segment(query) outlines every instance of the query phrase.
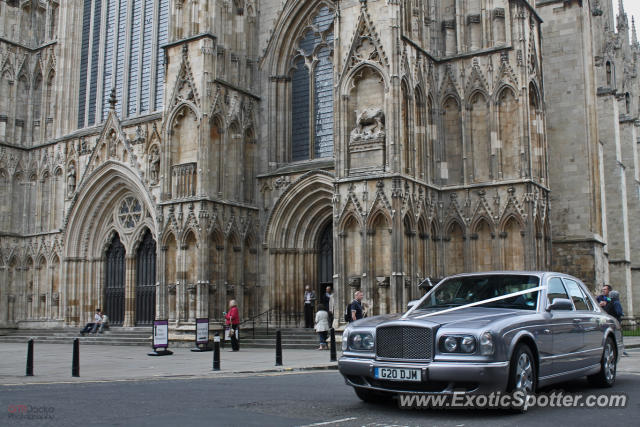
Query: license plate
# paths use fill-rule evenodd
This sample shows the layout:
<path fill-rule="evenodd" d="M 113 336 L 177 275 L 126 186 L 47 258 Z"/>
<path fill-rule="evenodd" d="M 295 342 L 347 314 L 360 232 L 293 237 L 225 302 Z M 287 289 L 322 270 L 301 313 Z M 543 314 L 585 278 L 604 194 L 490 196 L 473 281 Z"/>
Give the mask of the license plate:
<path fill-rule="evenodd" d="M 374 373 L 375 378 L 387 380 L 406 381 L 410 381 L 421 382 L 421 369 L 390 368 L 380 367 L 376 367 Z"/>

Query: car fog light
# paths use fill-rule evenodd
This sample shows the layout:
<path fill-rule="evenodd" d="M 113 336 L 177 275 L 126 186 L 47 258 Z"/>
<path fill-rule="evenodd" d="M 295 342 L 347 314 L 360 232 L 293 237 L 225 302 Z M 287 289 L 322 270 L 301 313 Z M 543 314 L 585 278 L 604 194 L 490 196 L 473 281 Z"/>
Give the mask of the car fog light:
<path fill-rule="evenodd" d="M 492 334 L 490 332 L 486 332 L 481 335 L 480 340 L 480 353 L 483 355 L 493 355 L 495 350 L 494 346 L 494 342 Z"/>
<path fill-rule="evenodd" d="M 468 353 L 473 353 L 475 350 L 475 338 L 470 336 L 466 336 L 462 338 L 460 347 L 463 352 Z"/>
<path fill-rule="evenodd" d="M 453 352 L 457 351 L 458 341 L 456 337 L 450 337 L 452 336 L 445 338 L 444 344 L 445 350 L 448 352 Z"/>

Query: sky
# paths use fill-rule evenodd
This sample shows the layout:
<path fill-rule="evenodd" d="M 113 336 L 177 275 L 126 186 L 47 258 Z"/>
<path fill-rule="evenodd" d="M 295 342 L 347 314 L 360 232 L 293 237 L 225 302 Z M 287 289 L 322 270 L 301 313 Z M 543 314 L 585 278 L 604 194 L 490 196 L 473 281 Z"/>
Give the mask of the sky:
<path fill-rule="evenodd" d="M 640 0 L 624 0 L 624 7 L 629 19 L 629 25 L 631 25 L 631 16 L 635 17 L 636 27 L 637 29 L 640 28 Z M 619 4 L 618 0 L 614 0 L 614 7 L 616 11 L 616 15 L 617 17 L 618 5 Z"/>

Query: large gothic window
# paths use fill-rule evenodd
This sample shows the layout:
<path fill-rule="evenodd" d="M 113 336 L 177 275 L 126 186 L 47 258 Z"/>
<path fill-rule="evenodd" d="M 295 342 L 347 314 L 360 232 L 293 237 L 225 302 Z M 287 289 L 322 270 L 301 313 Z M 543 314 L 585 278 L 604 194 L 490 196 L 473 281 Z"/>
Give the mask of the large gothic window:
<path fill-rule="evenodd" d="M 333 157 L 333 66 L 332 62 L 333 50 L 333 11 L 326 7 L 322 7 L 312 21 L 312 25 L 305 29 L 301 38 L 298 43 L 291 74 L 292 84 L 292 137 L 291 160 L 296 161 L 329 157 Z"/>
<path fill-rule="evenodd" d="M 122 118 L 148 113 L 162 108 L 164 72 L 164 55 L 161 47 L 168 42 L 169 0 L 84 0 L 83 19 L 81 46 L 78 127 L 90 126 L 104 120 L 108 112 L 111 89 L 115 87 L 118 103 L 115 109 Z"/>

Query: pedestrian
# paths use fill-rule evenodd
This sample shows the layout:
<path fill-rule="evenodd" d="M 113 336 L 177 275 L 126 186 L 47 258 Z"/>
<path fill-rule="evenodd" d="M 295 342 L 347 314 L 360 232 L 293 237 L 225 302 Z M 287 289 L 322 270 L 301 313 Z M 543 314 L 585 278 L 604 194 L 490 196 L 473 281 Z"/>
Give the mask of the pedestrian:
<path fill-rule="evenodd" d="M 612 288 L 610 285 L 606 284 L 602 286 L 601 293 L 602 294 L 597 297 L 597 301 L 600 306 L 600 307 L 605 308 L 608 303 L 610 302 L 609 293 L 610 292 Z"/>
<path fill-rule="evenodd" d="M 605 307 L 605 311 L 609 314 L 615 318 L 621 323 L 623 312 L 622 307 L 619 300 L 619 292 L 611 290 L 608 295 L 609 299 L 610 299 L 609 303 Z"/>
<path fill-rule="evenodd" d="M 327 343 L 326 343 L 328 335 L 329 327 L 329 318 L 328 313 L 325 309 L 324 305 L 320 304 L 318 307 L 318 310 L 315 316 L 315 329 L 318 334 L 319 340 L 319 346 L 318 350 L 324 350 L 328 349 Z"/>
<path fill-rule="evenodd" d="M 229 303 L 229 312 L 225 313 L 226 323 L 229 329 L 229 335 L 231 340 L 232 350 L 230 350 L 235 352 L 239 351 L 239 323 L 240 325 L 239 311 L 235 300 L 231 300 Z"/>
<path fill-rule="evenodd" d="M 330 327 L 333 327 L 334 314 L 335 308 L 335 301 L 334 294 L 330 285 L 326 287 L 324 305 L 327 309 L 329 322 Z"/>
<path fill-rule="evenodd" d="M 304 308 L 305 328 L 313 328 L 314 324 L 313 319 L 313 311 L 316 298 L 315 293 L 311 290 L 308 284 L 305 288 L 304 299 Z"/>
<path fill-rule="evenodd" d="M 100 326 L 98 332 L 102 334 L 103 333 L 105 328 L 109 329 L 109 320 L 107 315 L 106 314 L 102 314 Z"/>
<path fill-rule="evenodd" d="M 84 337 L 85 333 L 95 333 L 101 322 L 102 317 L 100 308 L 97 308 L 95 313 L 94 316 L 94 321 L 92 322 L 87 323 L 84 328 L 80 331 L 80 334 Z"/>
<path fill-rule="evenodd" d="M 606 312 L 612 316 L 617 319 L 620 324 L 622 323 L 622 318 L 624 315 L 622 306 L 619 300 L 619 296 L 620 296 L 618 291 L 610 290 L 608 296 L 610 300 L 608 304 L 604 308 Z M 628 356 L 627 352 L 623 350 L 623 356 Z M 622 334 L 622 338 L 625 336 Z"/>
<path fill-rule="evenodd" d="M 358 320 L 363 318 L 363 310 L 362 306 L 363 292 L 359 291 L 355 291 L 354 299 L 350 305 L 351 318 L 351 322 Z"/>

